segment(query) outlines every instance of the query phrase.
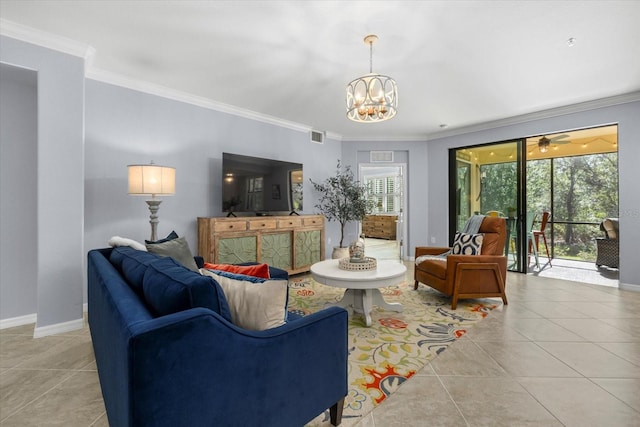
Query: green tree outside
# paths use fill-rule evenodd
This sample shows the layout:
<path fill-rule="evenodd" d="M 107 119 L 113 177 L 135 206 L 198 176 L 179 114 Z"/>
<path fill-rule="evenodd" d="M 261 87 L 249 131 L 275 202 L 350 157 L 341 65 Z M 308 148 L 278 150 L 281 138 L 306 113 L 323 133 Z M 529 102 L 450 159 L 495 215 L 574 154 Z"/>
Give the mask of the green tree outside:
<path fill-rule="evenodd" d="M 595 262 L 596 254 L 595 238 L 603 235 L 598 226 L 605 217 L 618 217 L 618 179 L 617 152 L 527 161 L 526 167 L 527 179 L 527 211 L 537 212 L 539 221 L 542 210 L 552 210 L 552 219 L 555 223 L 547 226 L 548 240 L 553 232 L 555 257 Z M 517 204 L 517 162 L 480 165 L 480 172 L 482 179 L 482 189 L 480 197 L 480 206 L 483 213 L 493 210 L 505 213 Z M 551 198 L 553 183 L 553 204 Z"/>

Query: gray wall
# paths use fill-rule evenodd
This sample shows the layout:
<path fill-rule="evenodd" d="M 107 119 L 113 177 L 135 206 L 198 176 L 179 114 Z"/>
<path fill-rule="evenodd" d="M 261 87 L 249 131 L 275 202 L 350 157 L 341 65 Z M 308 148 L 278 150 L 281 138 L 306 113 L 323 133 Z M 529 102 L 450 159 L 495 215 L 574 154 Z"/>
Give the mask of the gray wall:
<path fill-rule="evenodd" d="M 82 325 L 83 298 L 82 293 L 84 254 L 82 243 L 83 239 L 84 175 L 83 128 L 84 106 L 84 59 L 37 46 L 0 35 L 0 62 L 28 68 L 38 72 L 37 160 L 37 200 L 37 246 L 31 250 L 32 268 L 37 270 L 37 321 L 35 335 L 47 334 L 47 327 L 57 325 L 57 331 L 67 328 L 72 329 Z M 20 289 L 12 288 L 10 292 L 22 293 Z M 20 284 L 10 284 L 14 288 Z"/>
<path fill-rule="evenodd" d="M 37 308 L 37 270 L 34 266 L 35 258 L 34 250 L 37 246 L 36 226 L 37 220 L 37 72 L 0 63 L 0 236 L 0 314 L 0 318 L 11 318 L 34 314 Z"/>
<path fill-rule="evenodd" d="M 304 167 L 304 214 L 314 213 L 314 195 L 308 179 L 323 180 L 333 172 L 333 166 L 341 154 L 341 142 L 327 138 L 324 144 L 311 144 L 308 132 L 281 127 L 91 80 L 86 80 L 85 96 L 84 59 L 2 36 L 0 43 L 0 61 L 36 70 L 38 75 L 37 153 L 31 161 L 37 165 L 37 218 L 33 229 L 37 230 L 37 242 L 25 256 L 37 278 L 37 317 L 36 334 L 56 325 L 82 325 L 82 301 L 86 301 L 85 264 L 86 250 L 106 246 L 110 236 L 117 235 L 143 240 L 149 237 L 148 210 L 143 198 L 127 195 L 126 164 L 154 162 L 177 167 L 177 195 L 164 198 L 160 211 L 159 235 L 168 234 L 172 229 L 186 236 L 194 252 L 197 244 L 196 217 L 221 215 L 221 155 L 223 151 L 301 163 Z M 3 280 L 3 303 L 16 306 L 18 301 L 31 300 L 28 287 L 12 281 L 6 288 Z M 31 305 L 20 310 L 0 313 L 0 320 L 32 314 L 35 306 Z M 336 241 L 337 231 L 329 225 L 327 237 Z"/>
<path fill-rule="evenodd" d="M 447 152 L 449 148 L 619 122 L 621 262 L 620 283 L 640 286 L 640 264 L 635 262 L 634 242 L 640 240 L 640 194 L 637 190 L 636 159 L 640 159 L 640 102 L 631 103 L 432 140 L 412 142 L 340 142 L 329 139 L 322 145 L 310 143 L 308 133 L 220 112 L 92 80 L 86 80 L 85 97 L 84 59 L 0 36 L 0 61 L 37 71 L 37 151 L 33 160 L 37 165 L 36 226 L 36 246 L 27 255 L 37 278 L 37 333 L 49 326 L 81 324 L 86 250 L 105 246 L 110 236 L 117 235 L 143 240 L 149 236 L 148 211 L 144 199 L 127 195 L 126 165 L 151 161 L 177 167 L 177 195 L 164 198 L 160 211 L 159 236 L 174 230 L 186 236 L 194 252 L 196 248 L 196 216 L 221 216 L 221 153 L 225 151 L 304 164 L 304 214 L 313 213 L 315 197 L 308 178 L 319 181 L 334 173 L 337 158 L 357 169 L 359 157 L 372 150 L 393 150 L 407 155 L 408 213 L 407 255 L 412 255 L 415 246 L 427 243 L 433 235 L 437 244 L 447 243 Z M 33 290 L 13 282 L 6 286 L 3 279 L 3 304 L 33 300 Z M 327 227 L 327 257 L 339 237 L 339 224 L 329 223 Z M 10 314 L 14 316 L 28 315 L 32 305 Z M 356 225 L 352 224 L 346 233 L 352 240 L 356 234 Z M 3 180 L 1 200 L 9 197 Z M 34 190 L 32 182 L 24 185 L 25 193 Z M 2 311 L 0 320 L 10 317 Z M 0 259 L 5 262 L 4 248 Z"/>
<path fill-rule="evenodd" d="M 638 161 L 640 157 L 640 101 L 613 106 L 600 108 L 512 125 L 490 128 L 485 130 L 431 140 L 428 144 L 428 158 L 425 178 L 428 186 L 428 203 L 422 207 L 426 212 L 429 219 L 427 233 L 419 233 L 413 228 L 410 232 L 417 241 L 427 242 L 432 235 L 439 244 L 448 242 L 448 186 L 447 182 L 448 160 L 448 149 L 470 145 L 507 140 L 527 136 L 561 132 L 574 129 L 618 123 L 619 175 L 620 245 L 620 285 L 631 285 L 635 288 L 640 286 L 640 265 L 635 247 L 640 238 L 640 201 Z"/>
<path fill-rule="evenodd" d="M 427 234 L 427 227 L 429 220 L 426 207 L 428 203 L 427 178 L 427 169 L 426 165 L 428 148 L 426 141 L 377 141 L 373 142 L 347 141 L 343 142 L 342 159 L 344 165 L 350 165 L 357 175 L 359 163 L 369 163 L 369 151 L 394 151 L 394 163 L 407 163 L 407 168 L 405 178 L 407 182 L 407 194 L 405 198 L 406 209 L 405 220 L 407 224 L 407 234 L 405 238 L 405 247 L 404 254 L 405 258 L 414 256 L 415 246 L 424 245 L 428 242 L 422 238 Z M 353 241 L 357 234 L 357 224 L 348 224 L 345 233 L 345 242 L 349 243 Z"/>
<path fill-rule="evenodd" d="M 197 252 L 197 216 L 223 216 L 221 202 L 222 152 L 226 152 L 274 159 L 303 164 L 304 182 L 304 214 L 314 213 L 314 195 L 309 179 L 322 180 L 333 172 L 333 167 L 341 152 L 341 143 L 330 139 L 321 145 L 310 142 L 309 132 L 289 129 L 88 79 L 86 85 L 85 226 L 85 246 L 87 250 L 106 246 L 109 238 L 116 235 L 142 241 L 150 238 L 149 212 L 143 197 L 128 196 L 127 191 L 127 164 L 153 162 L 176 167 L 176 195 L 162 198 L 159 216 L 158 236 L 163 237 L 173 230 L 186 237 L 193 252 Z M 331 225 L 328 237 L 335 239 Z"/>

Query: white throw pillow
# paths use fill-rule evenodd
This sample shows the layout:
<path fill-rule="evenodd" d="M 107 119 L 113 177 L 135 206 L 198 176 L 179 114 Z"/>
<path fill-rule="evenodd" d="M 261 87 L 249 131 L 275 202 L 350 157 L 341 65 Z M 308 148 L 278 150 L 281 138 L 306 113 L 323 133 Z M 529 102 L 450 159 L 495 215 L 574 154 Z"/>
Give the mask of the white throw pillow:
<path fill-rule="evenodd" d="M 260 279 L 248 276 L 231 274 L 226 272 L 214 272 L 204 268 L 199 271 L 204 275 L 212 277 L 219 283 L 224 292 L 230 310 L 232 322 L 237 326 L 245 329 L 259 331 L 281 326 L 286 323 L 288 290 L 288 281 L 277 279 Z"/>
<path fill-rule="evenodd" d="M 118 236 L 113 236 L 108 242 L 109 246 L 114 247 L 126 246 L 131 247 L 136 250 L 147 251 L 145 245 L 132 239 L 122 237 Z"/>

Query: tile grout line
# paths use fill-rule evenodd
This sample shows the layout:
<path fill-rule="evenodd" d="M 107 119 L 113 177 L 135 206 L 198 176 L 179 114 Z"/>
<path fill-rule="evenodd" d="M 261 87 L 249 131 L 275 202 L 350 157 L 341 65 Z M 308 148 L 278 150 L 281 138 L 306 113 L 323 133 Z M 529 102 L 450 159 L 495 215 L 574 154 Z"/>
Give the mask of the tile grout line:
<path fill-rule="evenodd" d="M 60 370 L 69 372 L 69 374 L 57 383 L 49 388 L 49 389 L 45 391 L 40 394 L 8 414 L 5 418 L 0 419 L 0 423 L 4 423 L 8 419 L 13 416 L 17 414 L 31 404 L 40 399 L 55 389 L 59 386 L 67 381 L 72 377 L 78 373 L 76 372 L 64 370 Z"/>

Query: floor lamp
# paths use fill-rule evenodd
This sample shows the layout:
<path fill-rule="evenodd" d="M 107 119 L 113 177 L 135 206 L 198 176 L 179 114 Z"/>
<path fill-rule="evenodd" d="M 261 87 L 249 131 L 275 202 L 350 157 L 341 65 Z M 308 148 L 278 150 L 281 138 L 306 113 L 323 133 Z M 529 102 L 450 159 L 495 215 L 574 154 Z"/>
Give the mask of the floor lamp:
<path fill-rule="evenodd" d="M 144 165 L 128 165 L 128 173 L 129 195 L 151 196 L 151 199 L 146 200 L 150 213 L 151 235 L 151 241 L 157 241 L 157 225 L 159 222 L 157 214 L 161 200 L 155 198 L 158 196 L 175 195 L 175 168 L 171 167 L 156 165 L 152 162 L 150 164 Z"/>

